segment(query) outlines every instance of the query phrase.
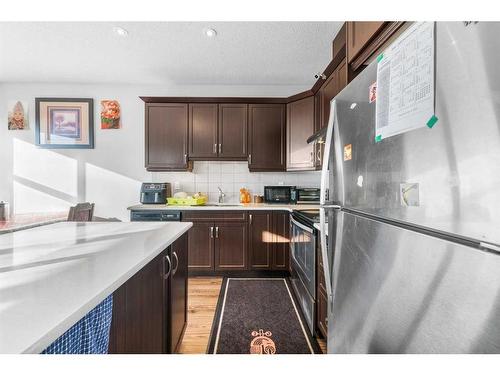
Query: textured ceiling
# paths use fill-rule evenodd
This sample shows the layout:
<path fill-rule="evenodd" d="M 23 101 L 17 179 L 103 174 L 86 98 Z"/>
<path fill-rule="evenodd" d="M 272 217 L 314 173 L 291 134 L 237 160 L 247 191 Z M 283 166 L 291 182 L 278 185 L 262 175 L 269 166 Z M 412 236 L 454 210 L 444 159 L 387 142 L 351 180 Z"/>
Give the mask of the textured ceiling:
<path fill-rule="evenodd" d="M 315 82 L 314 73 L 323 70 L 331 59 L 331 42 L 341 26 L 340 22 L 178 22 L 118 23 L 114 22 L 56 23 L 0 23 L 0 82 L 113 83 L 199 85 L 289 85 L 309 87 Z M 112 31 L 115 26 L 124 27 L 129 33 L 127 37 L 119 37 Z M 218 34 L 214 39 L 208 39 L 202 31 L 208 27 L 216 29 Z"/>

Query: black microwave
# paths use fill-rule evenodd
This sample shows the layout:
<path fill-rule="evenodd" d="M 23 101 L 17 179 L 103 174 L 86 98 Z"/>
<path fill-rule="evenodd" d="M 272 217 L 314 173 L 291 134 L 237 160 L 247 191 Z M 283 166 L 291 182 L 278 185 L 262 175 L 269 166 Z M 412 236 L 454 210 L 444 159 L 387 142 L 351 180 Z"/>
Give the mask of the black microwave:
<path fill-rule="evenodd" d="M 277 203 L 288 204 L 297 202 L 297 191 L 295 186 L 264 186 L 264 199 L 265 203 Z"/>

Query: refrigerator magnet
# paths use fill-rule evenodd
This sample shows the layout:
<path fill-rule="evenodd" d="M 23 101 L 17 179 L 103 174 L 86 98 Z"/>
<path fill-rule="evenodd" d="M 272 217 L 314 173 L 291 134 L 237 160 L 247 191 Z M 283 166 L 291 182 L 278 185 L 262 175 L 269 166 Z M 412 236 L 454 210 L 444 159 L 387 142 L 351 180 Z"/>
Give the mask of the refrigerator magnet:
<path fill-rule="evenodd" d="M 372 103 L 376 101 L 376 100 L 377 82 L 373 82 L 369 87 L 369 103 Z"/>
<path fill-rule="evenodd" d="M 352 144 L 348 144 L 344 146 L 344 161 L 347 161 L 352 159 Z"/>

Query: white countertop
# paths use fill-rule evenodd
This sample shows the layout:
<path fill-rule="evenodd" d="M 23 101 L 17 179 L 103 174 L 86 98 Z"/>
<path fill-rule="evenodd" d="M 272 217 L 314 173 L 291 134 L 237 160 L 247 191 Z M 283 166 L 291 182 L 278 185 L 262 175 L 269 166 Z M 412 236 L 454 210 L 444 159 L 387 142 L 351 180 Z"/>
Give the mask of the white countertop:
<path fill-rule="evenodd" d="M 189 229 L 193 223 L 185 222 L 141 223 L 103 222 L 92 222 L 86 223 L 64 222 L 0 235 L 0 353 L 39 353 L 162 251 Z"/>
<path fill-rule="evenodd" d="M 273 210 L 286 211 L 314 209 L 319 209 L 319 205 L 311 204 L 280 204 L 258 203 L 239 204 L 235 203 L 234 205 L 225 204 L 220 206 L 216 205 L 185 206 L 161 204 L 141 204 L 128 207 L 129 210 L 178 210 L 176 211 L 195 210 L 205 211 L 208 210 L 225 210 L 229 211 L 240 210 Z"/>

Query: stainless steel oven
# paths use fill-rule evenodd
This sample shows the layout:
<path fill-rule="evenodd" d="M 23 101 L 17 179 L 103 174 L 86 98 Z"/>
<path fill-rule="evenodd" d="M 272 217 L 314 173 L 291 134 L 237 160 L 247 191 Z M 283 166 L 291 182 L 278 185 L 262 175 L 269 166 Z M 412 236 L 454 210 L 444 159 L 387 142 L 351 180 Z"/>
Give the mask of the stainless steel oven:
<path fill-rule="evenodd" d="M 291 217 L 290 222 L 290 231 L 291 271 L 291 283 L 300 305 L 311 334 L 314 334 L 315 320 L 316 278 L 316 241 L 317 235 L 316 230 L 313 225 L 302 219 L 294 212 Z"/>

